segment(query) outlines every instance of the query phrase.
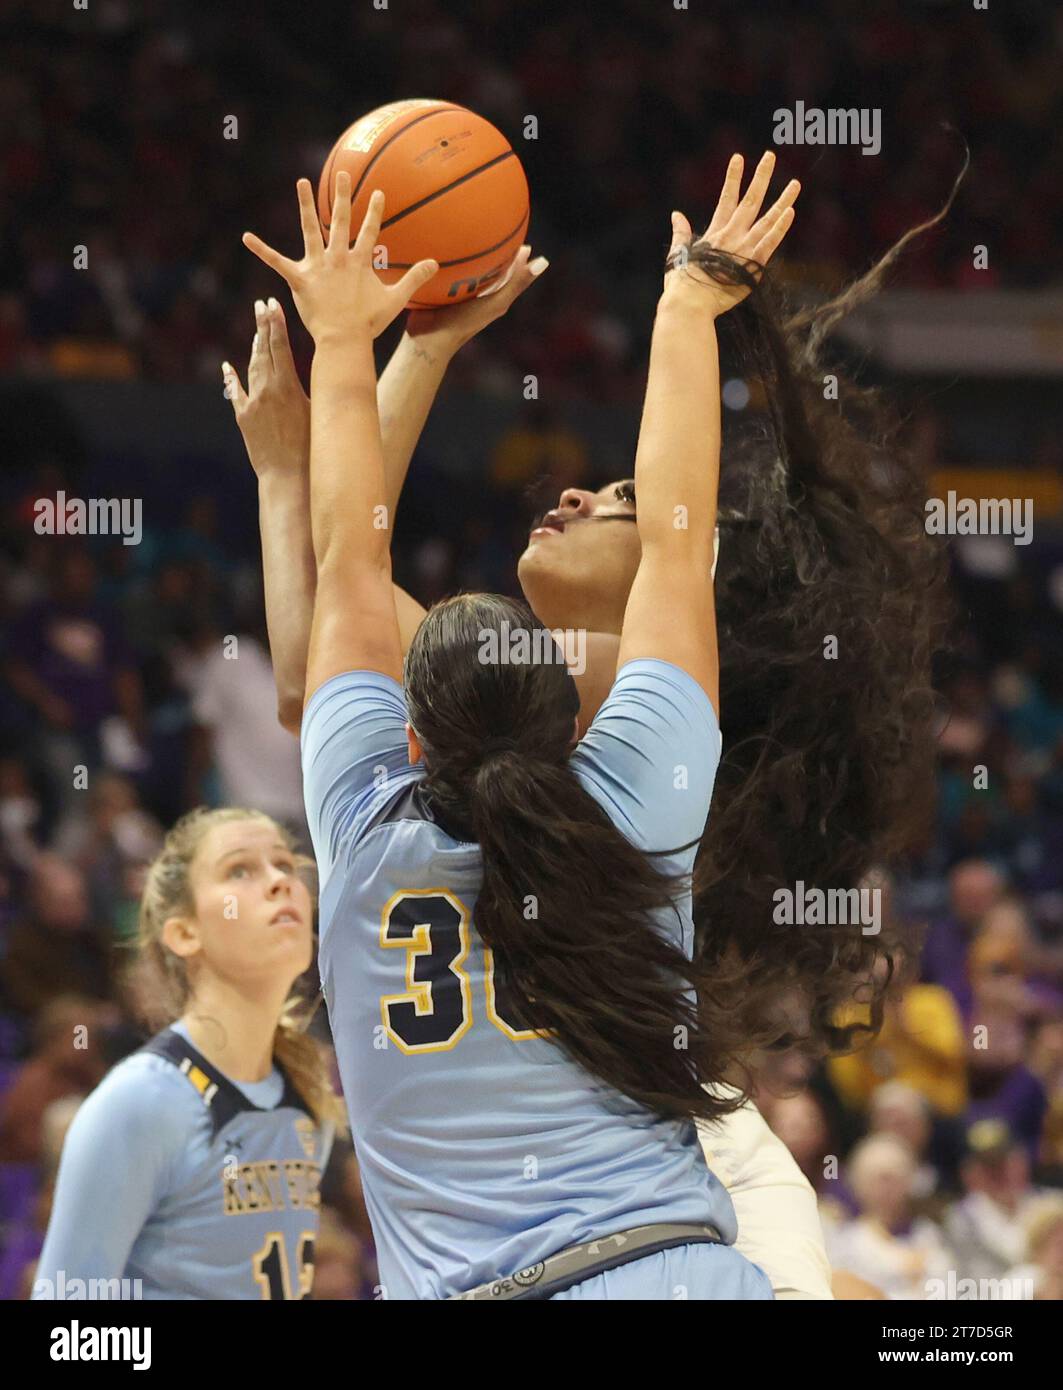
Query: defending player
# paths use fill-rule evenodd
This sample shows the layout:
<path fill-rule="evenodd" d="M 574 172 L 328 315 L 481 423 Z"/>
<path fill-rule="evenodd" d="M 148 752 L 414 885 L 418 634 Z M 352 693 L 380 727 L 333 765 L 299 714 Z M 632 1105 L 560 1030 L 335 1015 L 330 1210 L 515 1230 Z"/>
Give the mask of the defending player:
<path fill-rule="evenodd" d="M 246 244 L 287 279 L 316 346 L 312 382 L 310 497 L 317 578 L 302 735 L 307 806 L 322 878 L 322 974 L 388 1296 L 448 1296 L 545 1260 L 531 1277 L 540 1294 L 585 1297 L 771 1297 L 768 1281 L 731 1248 L 735 1220 L 727 1196 L 707 1170 L 689 1116 L 713 1111 L 703 1086 L 737 1041 L 699 1029 L 695 993 L 712 985 L 690 961 L 693 937 L 687 881 L 707 810 L 720 745 L 714 707 L 718 677 L 710 574 L 719 458 L 719 384 L 713 320 L 746 295 L 747 287 L 678 271 L 668 274 L 658 311 L 638 457 L 642 554 L 625 615 L 617 683 L 575 753 L 577 692 L 558 653 L 535 660 L 484 657 L 484 638 L 532 628 L 524 606 L 492 596 L 467 596 L 433 608 L 409 650 L 403 703 L 401 639 L 392 591 L 388 532 L 375 524 L 386 493 L 371 342 L 436 268 L 423 262 L 393 287 L 381 286 L 370 265 L 384 200 L 375 194 L 353 251 L 348 251 L 349 183 L 341 174 L 326 251 L 306 180 L 299 185 L 305 252 L 295 264 L 248 236 Z M 762 160 L 745 200 L 737 200 L 738 160 L 710 231 L 727 251 L 764 265 L 792 222 L 795 182 L 763 219 L 756 219 L 772 166 Z M 676 619 L 662 632 L 658 614 L 668 595 Z M 528 1187 L 528 1158 L 541 1166 L 539 1187 Z M 676 253 L 689 238 L 674 219 Z"/>
<path fill-rule="evenodd" d="M 117 1065 L 79 1108 L 64 1144 L 49 1227 L 37 1272 L 34 1298 L 69 1297 L 75 1280 L 84 1281 L 85 1296 L 180 1299 L 297 1299 L 310 1296 L 319 1205 L 318 1186 L 342 1107 L 333 1093 L 317 1045 L 296 1026 L 292 985 L 311 963 L 313 951 L 312 897 L 303 875 L 310 863 L 294 852 L 290 835 L 267 816 L 239 808 L 199 809 L 176 823 L 149 872 L 140 910 L 141 992 L 156 1012 L 173 1021 L 140 1050 Z"/>

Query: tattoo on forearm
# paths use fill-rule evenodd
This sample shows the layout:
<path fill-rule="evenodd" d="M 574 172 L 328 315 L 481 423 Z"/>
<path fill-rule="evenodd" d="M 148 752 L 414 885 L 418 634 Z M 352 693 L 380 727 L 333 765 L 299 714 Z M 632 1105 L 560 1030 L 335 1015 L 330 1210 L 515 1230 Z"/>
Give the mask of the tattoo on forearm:
<path fill-rule="evenodd" d="M 434 365 L 436 361 L 435 357 L 420 346 L 414 346 L 414 355 L 425 359 L 430 365 Z"/>

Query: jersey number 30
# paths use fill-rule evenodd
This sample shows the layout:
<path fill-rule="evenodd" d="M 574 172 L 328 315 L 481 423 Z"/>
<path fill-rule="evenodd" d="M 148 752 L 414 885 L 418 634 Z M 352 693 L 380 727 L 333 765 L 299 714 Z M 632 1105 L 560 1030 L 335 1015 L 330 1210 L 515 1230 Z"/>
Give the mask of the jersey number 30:
<path fill-rule="evenodd" d="M 473 989 L 464 965 L 470 950 L 470 913 L 464 904 L 445 888 L 405 890 L 394 895 L 385 906 L 381 922 L 380 945 L 386 949 L 404 949 L 406 991 L 381 997 L 382 1020 L 387 1034 L 404 1053 L 436 1052 L 453 1049 L 473 1024 Z M 506 1017 L 506 990 L 503 980 L 496 981 L 493 954 L 484 948 L 486 1009 L 488 1020 L 514 1042 L 543 1036 L 533 1030 L 524 1030 Z"/>

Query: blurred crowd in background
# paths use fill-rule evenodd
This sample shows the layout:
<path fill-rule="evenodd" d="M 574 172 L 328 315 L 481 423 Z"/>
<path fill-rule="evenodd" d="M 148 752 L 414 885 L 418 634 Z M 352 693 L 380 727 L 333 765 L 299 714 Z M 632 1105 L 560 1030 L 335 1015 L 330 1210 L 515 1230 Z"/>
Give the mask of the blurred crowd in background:
<path fill-rule="evenodd" d="M 1040 137 L 1063 117 L 1063 13 L 1048 0 L 1024 0 L 993 10 L 885 0 L 863 9 L 835 0 L 804 6 L 719 0 L 683 11 L 654 0 L 616 0 L 606 11 L 545 0 L 530 7 L 505 0 L 402 0 L 401 13 L 364 4 L 245 6 L 236 25 L 227 8 L 160 0 L 104 0 L 89 13 L 16 2 L 4 7 L 0 35 L 8 58 L 0 79 L 0 206 L 19 215 L 0 217 L 0 369 L 178 380 L 218 378 L 219 363 L 247 341 L 252 299 L 275 289 L 268 274 L 238 242 L 247 227 L 286 251 L 298 243 L 292 185 L 300 174 L 316 178 L 333 141 L 356 116 L 399 95 L 456 100 L 495 121 L 517 148 L 534 191 L 530 240 L 551 258 L 551 275 L 528 313 L 498 331 L 489 360 L 473 349 L 460 364 L 470 379 L 493 379 L 506 368 L 537 373 L 553 393 L 625 399 L 640 366 L 672 206 L 707 221 L 731 152 L 753 155 L 770 146 L 779 107 L 877 107 L 884 112 L 881 155 L 802 144 L 780 149 L 780 177 L 803 179 L 801 214 L 788 241 L 788 265 L 805 284 L 833 284 L 941 206 L 962 160 L 962 135 L 978 152 L 978 178 L 963 191 L 949 225 L 910 251 L 899 283 L 941 287 L 1041 286 L 1049 280 L 1063 225 L 1063 148 Z M 971 246 L 993 245 L 989 266 L 973 269 Z M 89 248 L 87 268 L 73 269 L 73 244 Z M 232 116 L 238 138 L 222 138 Z"/>
<path fill-rule="evenodd" d="M 791 148 L 785 170 L 807 180 L 787 273 L 813 288 L 838 282 L 941 203 L 958 165 L 960 144 L 940 124 L 951 119 L 976 149 L 977 169 L 946 228 L 913 250 L 898 270 L 899 283 L 969 290 L 1048 285 L 1063 218 L 1063 148 L 1042 138 L 1063 113 L 1063 17 L 1046 3 L 1014 4 L 1006 14 L 887 2 L 859 15 L 839 2 L 793 10 L 718 2 L 708 17 L 648 3 L 618 4 L 606 33 L 581 6 L 408 3 L 401 24 L 371 6 L 247 8 L 234 25 L 224 8 L 111 0 L 46 27 L 28 4 L 4 10 L 0 110 L 8 134 L 0 161 L 0 383 L 86 378 L 215 381 L 222 357 L 242 361 L 254 295 L 275 290 L 238 242 L 245 225 L 284 248 L 294 244 L 293 178 L 319 167 L 332 138 L 359 112 L 401 94 L 441 96 L 473 106 L 514 136 L 534 191 L 532 241 L 552 259 L 542 287 L 456 359 L 456 386 L 504 394 L 524 372 L 538 374 L 542 399 L 483 443 L 460 483 L 415 463 L 412 526 L 399 548 L 398 578 L 425 603 L 462 586 L 512 591 L 524 529 L 514 501 L 527 482 L 598 484 L 631 471 L 611 464 L 556 403 L 637 400 L 658 271 L 645 252 L 662 240 L 660 208 L 707 213 L 729 152 L 768 145 L 776 106 L 879 104 L 886 113 L 882 158 Z M 25 1296 L 43 1235 L 62 1138 L 80 1098 L 140 1039 L 120 983 L 146 866 L 180 812 L 203 802 L 260 807 L 303 833 L 298 744 L 278 726 L 253 526 L 230 527 L 224 486 L 196 486 L 172 517 L 146 506 L 141 544 L 36 534 L 34 500 L 79 491 L 85 459 L 105 479 L 108 461 L 74 431 L 67 452 L 6 449 L 0 552 L 0 1299 Z M 925 950 L 872 1047 L 826 1064 L 781 1057 L 757 1099 L 819 1194 L 832 1259 L 896 1297 L 1063 1297 L 1063 540 L 1050 525 L 1025 549 L 958 542 L 953 554 L 961 633 L 943 675 L 937 828 L 891 878 L 890 910 L 927 925 Z M 352 1149 L 340 1143 L 326 1176 L 315 1297 L 372 1298 L 374 1253 Z M 910 441 L 930 470 L 951 459 L 939 408 L 921 404 Z M 988 278 L 970 274 L 970 245 L 984 238 L 997 248 Z M 90 246 L 88 269 L 72 269 L 71 242 Z M 539 116 L 539 140 L 519 140 L 527 114 Z M 225 115 L 239 116 L 239 141 L 222 141 Z M 1040 465 L 1059 468 L 1059 444 L 1047 441 Z M 88 1046 L 71 1050 L 71 1029 L 86 1024 Z"/>

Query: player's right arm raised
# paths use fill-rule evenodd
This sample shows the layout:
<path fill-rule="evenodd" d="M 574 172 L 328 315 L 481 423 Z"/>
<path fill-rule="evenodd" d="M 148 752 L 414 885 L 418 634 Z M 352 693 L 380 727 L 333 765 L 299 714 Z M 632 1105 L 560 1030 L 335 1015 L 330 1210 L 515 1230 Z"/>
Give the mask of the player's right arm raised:
<path fill-rule="evenodd" d="M 317 576 L 306 676 L 305 700 L 334 675 L 362 669 L 401 679 L 402 653 L 391 578 L 390 543 L 392 520 L 387 494 L 377 403 L 377 383 L 372 344 L 416 292 L 439 268 L 435 261 L 421 261 L 392 286 L 383 286 L 370 263 L 383 212 L 383 194 L 375 192 L 353 248 L 349 245 L 350 176 L 338 174 L 330 240 L 325 247 L 308 180 L 299 180 L 298 189 L 305 253 L 298 263 L 282 256 L 252 234 L 245 234 L 244 243 L 288 282 L 300 314 L 315 343 L 311 382 L 310 463 L 311 529 Z"/>
<path fill-rule="evenodd" d="M 223 363 L 223 376 L 257 481 L 267 621 L 281 724 L 297 737 L 301 724 L 308 648 L 316 582 L 309 509 L 309 401 L 302 388 L 292 356 L 283 309 L 275 299 L 255 303 L 256 330 L 245 392 L 232 365 Z M 377 392 L 389 513 L 394 516 L 414 450 L 452 356 L 491 322 L 500 317 L 549 263 L 542 256 L 530 261 L 530 246 L 522 246 L 501 284 L 484 296 L 446 309 L 409 312 L 406 330 L 379 381 Z M 423 607 L 396 585 L 394 595 L 404 652 L 424 615 Z"/>
<path fill-rule="evenodd" d="M 680 262 L 667 273 L 654 324 L 648 379 L 635 464 L 635 491 L 641 558 L 625 611 L 617 666 L 638 658 L 657 658 L 682 668 L 698 681 L 718 711 L 719 674 L 713 590 L 711 575 L 720 459 L 720 385 L 715 320 L 749 292 L 741 286 L 718 283 L 682 259 L 693 238 L 688 221 L 674 213 L 671 253 Z M 732 158 L 717 209 L 704 240 L 736 257 L 765 266 L 789 228 L 799 185 L 792 180 L 774 206 L 761 218 L 756 218 L 774 166 L 774 155 L 763 156 L 744 198 L 738 199 L 743 165 L 740 155 Z"/>

